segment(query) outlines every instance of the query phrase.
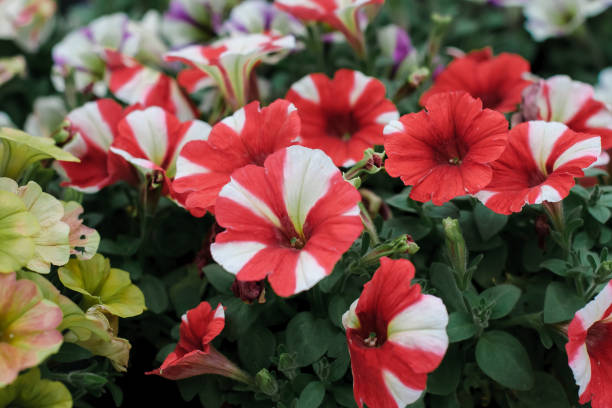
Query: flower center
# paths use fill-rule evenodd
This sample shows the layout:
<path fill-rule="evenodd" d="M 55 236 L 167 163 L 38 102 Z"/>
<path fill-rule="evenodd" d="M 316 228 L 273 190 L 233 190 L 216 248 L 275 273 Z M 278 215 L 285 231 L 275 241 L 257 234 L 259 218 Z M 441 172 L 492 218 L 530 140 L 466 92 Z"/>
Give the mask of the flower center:
<path fill-rule="evenodd" d="M 501 95 L 497 92 L 493 92 L 489 93 L 486 93 L 478 95 L 474 95 L 479 98 L 480 98 L 483 104 L 483 108 L 494 109 L 498 107 L 501 103 L 503 99 Z"/>
<path fill-rule="evenodd" d="M 453 157 L 449 159 L 449 163 L 453 165 L 459 165 L 463 162 L 462 161 L 459 157 Z"/>
<path fill-rule="evenodd" d="M 359 122 L 353 118 L 353 114 L 350 112 L 346 113 L 334 113 L 327 116 L 326 127 L 326 133 L 331 136 L 339 138 L 344 141 L 348 141 L 354 133 L 356 133 L 359 129 Z"/>
<path fill-rule="evenodd" d="M 589 354 L 596 351 L 600 350 L 601 347 L 607 347 L 606 345 L 612 338 L 612 324 L 607 323 L 600 321 L 594 324 L 589 328 L 587 332 L 586 343 Z"/>
<path fill-rule="evenodd" d="M 365 345 L 369 347 L 376 347 L 377 345 L 378 340 L 377 337 L 376 332 L 370 332 L 368 336 L 363 340 Z"/>
<path fill-rule="evenodd" d="M 462 164 L 463 157 L 466 155 L 469 149 L 460 140 L 454 139 L 455 140 L 450 140 L 445 144 L 434 146 L 433 147 L 436 153 L 435 158 L 438 163 L 442 165 L 444 164 L 458 166 Z"/>

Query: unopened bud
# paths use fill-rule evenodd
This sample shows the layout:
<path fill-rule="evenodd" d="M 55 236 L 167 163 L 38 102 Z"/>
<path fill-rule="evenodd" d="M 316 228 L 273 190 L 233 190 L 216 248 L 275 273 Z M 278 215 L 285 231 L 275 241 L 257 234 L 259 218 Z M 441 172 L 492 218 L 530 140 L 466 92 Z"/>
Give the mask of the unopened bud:
<path fill-rule="evenodd" d="M 370 265 L 374 264 L 382 257 L 390 257 L 394 255 L 401 255 L 407 253 L 411 255 L 415 254 L 420 248 L 412 238 L 410 235 L 403 235 L 390 241 L 380 244 L 362 258 L 361 262 L 366 265 Z"/>
<path fill-rule="evenodd" d="M 297 376 L 297 364 L 295 360 L 295 355 L 287 353 L 282 353 L 279 357 L 278 365 L 277 366 L 279 371 L 281 371 L 285 376 L 291 380 Z"/>
<path fill-rule="evenodd" d="M 244 302 L 248 304 L 252 304 L 253 302 L 262 303 L 266 303 L 265 294 L 265 290 L 264 281 L 243 281 L 235 279 L 231 287 L 233 294 Z"/>
<path fill-rule="evenodd" d="M 458 220 L 449 217 L 442 220 L 443 227 L 445 235 L 446 254 L 449 261 L 454 270 L 457 280 L 460 289 L 465 290 L 470 279 L 472 279 L 468 276 L 467 266 L 468 253 L 464 238 Z"/>
<path fill-rule="evenodd" d="M 431 72 L 428 68 L 424 67 L 419 67 L 410 74 L 408 80 L 409 84 L 415 89 L 419 87 L 423 82 L 429 78 Z"/>
<path fill-rule="evenodd" d="M 255 384 L 259 390 L 264 394 L 271 396 L 277 395 L 279 391 L 279 387 L 277 382 L 273 375 L 266 369 L 264 368 L 257 373 L 255 377 Z"/>
<path fill-rule="evenodd" d="M 327 382 L 328 379 L 330 374 L 331 369 L 330 364 L 326 357 L 324 357 L 319 360 L 313 364 L 313 368 L 316 374 L 322 382 Z"/>
<path fill-rule="evenodd" d="M 345 180 L 352 182 L 356 178 L 357 178 L 364 173 L 369 174 L 376 174 L 382 169 L 385 153 L 379 153 L 375 152 L 373 148 L 369 148 L 364 151 L 363 158 L 349 169 L 344 175 Z"/>
<path fill-rule="evenodd" d="M 74 137 L 75 131 L 72 127 L 70 122 L 68 120 L 64 120 L 52 134 L 51 136 L 55 141 L 55 143 L 61 146 L 68 142 Z"/>

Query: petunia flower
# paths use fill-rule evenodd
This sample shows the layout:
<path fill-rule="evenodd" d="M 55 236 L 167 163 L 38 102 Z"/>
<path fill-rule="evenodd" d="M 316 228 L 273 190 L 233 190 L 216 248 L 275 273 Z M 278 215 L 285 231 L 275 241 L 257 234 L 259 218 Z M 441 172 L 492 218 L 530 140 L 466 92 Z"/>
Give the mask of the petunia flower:
<path fill-rule="evenodd" d="M 508 123 L 501 113 L 488 109 L 483 110 L 481 101 L 464 92 L 453 92 L 434 95 L 427 101 L 426 110 L 402 116 L 399 121 L 392 122 L 385 129 L 385 150 L 388 156 L 384 166 L 391 177 L 400 177 L 405 184 L 413 186 L 409 197 L 422 202 L 432 201 L 437 206 L 458 196 L 475 193 L 489 184 L 492 176 L 491 163 L 500 157 L 506 146 Z"/>
<path fill-rule="evenodd" d="M 410 37 L 404 28 L 392 24 L 378 29 L 377 36 L 379 45 L 381 50 L 381 54 L 392 61 L 392 67 L 391 72 L 392 76 L 403 79 L 407 77 L 412 66 L 416 66 L 418 54 L 416 50 L 413 46 Z"/>
<path fill-rule="evenodd" d="M 86 192 L 95 192 L 120 180 L 135 183 L 136 177 L 130 165 L 121 157 L 109 151 L 110 146 L 118 135 L 117 126 L 124 114 L 122 106 L 110 99 L 101 99 L 94 102 L 90 102 L 70 112 L 66 118 L 69 123 L 70 138 L 63 148 L 66 152 L 70 152 L 80 159 L 80 163 L 69 163 L 62 160 L 58 164 L 66 180 L 62 185 Z"/>
<path fill-rule="evenodd" d="M 34 408 L 73 408 L 73 401 L 70 392 L 66 386 L 60 381 L 53 381 L 45 379 L 41 379 L 41 374 L 39 368 L 32 368 L 18 377 L 14 382 L 0 391 L 0 407 L 7 407 Z"/>
<path fill-rule="evenodd" d="M 595 99 L 593 86 L 582 82 L 574 81 L 569 77 L 564 75 L 558 75 L 544 80 L 538 80 L 525 89 L 521 114 L 525 120 L 541 120 L 551 122 L 559 122 L 563 123 L 576 132 L 592 134 L 601 137 L 602 149 L 612 148 L 612 109 L 601 101 Z"/>
<path fill-rule="evenodd" d="M 58 96 L 45 96 L 38 97 L 34 100 L 32 113 L 27 116 L 24 126 L 24 130 L 30 134 L 41 137 L 52 137 L 61 125 L 63 121 L 68 113 L 62 97 Z"/>
<path fill-rule="evenodd" d="M 525 204 L 539 204 L 545 201 L 558 202 L 568 195 L 575 183 L 574 178 L 584 176 L 583 169 L 588 167 L 596 161 L 601 152 L 600 137 L 587 134 L 574 132 L 562 123 L 537 121 L 532 121 L 519 124 L 512 129 L 508 136 L 508 147 L 497 161 L 492 163 L 493 175 L 491 183 L 475 195 L 487 206 L 496 213 L 507 214 L 520 211 Z"/>
<path fill-rule="evenodd" d="M 523 10 L 526 20 L 525 27 L 536 41 L 543 41 L 552 37 L 559 37 L 568 35 L 572 33 L 585 22 L 586 18 L 595 10 L 588 5 L 589 1 L 581 0 L 539 0 L 526 2 Z"/>
<path fill-rule="evenodd" d="M 594 299 L 576 313 L 568 328 L 568 341 L 566 348 L 570 367 L 574 375 L 575 381 L 579 388 L 578 392 L 580 404 L 585 404 L 590 401 L 592 408 L 606 408 L 612 405 L 612 394 L 609 387 L 609 373 L 612 368 L 612 362 L 609 357 L 612 328 L 612 280 L 603 289 Z"/>
<path fill-rule="evenodd" d="M 164 13 L 161 30 L 173 47 L 185 46 L 190 44 L 203 43 L 209 41 L 215 37 L 217 33 L 221 30 L 224 13 L 230 2 L 227 0 L 171 0 L 169 6 L 168 10 Z"/>
<path fill-rule="evenodd" d="M 69 235 L 70 227 L 62 221 L 64 210 L 61 202 L 51 195 L 42 191 L 41 186 L 31 180 L 26 186 L 20 186 L 13 180 L 9 178 L 0 178 L 0 190 L 15 194 L 22 200 L 28 212 L 35 217 L 40 228 L 32 237 L 34 245 L 34 251 L 26 266 L 30 270 L 41 273 L 49 273 L 52 265 L 61 266 L 68 262 L 70 255 Z"/>
<path fill-rule="evenodd" d="M 250 165 L 234 171 L 230 182 L 223 187 L 215 204 L 216 221 L 227 230 L 219 234 L 211 247 L 212 258 L 241 281 L 259 281 L 267 277 L 274 291 L 280 296 L 286 297 L 309 289 L 330 274 L 335 264 L 360 234 L 363 228 L 359 215 L 358 203 L 361 197 L 356 189 L 342 178 L 341 174 L 329 157 L 319 150 L 314 150 L 295 145 L 278 151 L 267 158 L 263 167 Z"/>
<path fill-rule="evenodd" d="M 54 22 L 54 18 L 57 8 L 57 3 L 53 0 L 3 0 L 0 9 L 0 38 L 5 39 L 13 39 L 24 50 L 31 53 L 36 52 L 40 46 L 47 40 L 53 30 Z"/>
<path fill-rule="evenodd" d="M 305 27 L 294 17 L 280 10 L 271 3 L 264 0 L 247 0 L 232 8 L 229 18 L 224 22 L 222 32 L 232 35 L 241 35 L 251 33 L 274 33 L 284 35 L 289 34 L 293 34 L 297 36 L 302 36 L 306 34 Z"/>
<path fill-rule="evenodd" d="M 277 100 L 267 107 L 262 108 L 256 100 L 215 125 L 206 140 L 206 134 L 200 134 L 200 140 L 194 140 L 185 145 L 179 154 L 177 162 L 177 171 L 173 186 L 175 191 L 186 196 L 184 205 L 194 216 L 202 216 L 213 209 L 217 196 L 222 187 L 229 182 L 233 171 L 249 164 L 262 165 L 269 155 L 280 149 L 296 143 L 300 134 L 300 119 L 295 107 L 286 100 Z"/>
<path fill-rule="evenodd" d="M 522 76 L 530 71 L 530 63 L 517 54 L 502 53 L 494 57 L 490 49 L 486 49 L 474 51 L 451 62 L 442 73 L 437 76 L 432 87 L 422 95 L 420 101 L 421 105 L 426 105 L 429 98 L 437 93 L 455 91 L 466 91 L 474 97 L 482 100 L 484 108 L 493 109 L 505 113 L 514 111 L 521 100 L 521 91 L 531 83 Z"/>
<path fill-rule="evenodd" d="M 243 106 L 248 102 L 249 92 L 249 81 L 254 68 L 259 62 L 275 63 L 296 47 L 294 36 L 282 36 L 274 34 L 263 34 L 259 33 L 227 38 L 219 40 L 207 46 L 190 46 L 177 51 L 166 53 L 167 61 L 181 61 L 208 74 L 216 83 L 229 105 L 235 110 Z M 182 85 L 191 88 L 184 81 Z"/>
<path fill-rule="evenodd" d="M 44 299 L 41 293 L 35 284 L 28 280 L 17 280 L 14 273 L 0 275 L 0 330 L 2 334 L 0 338 L 0 388 L 16 380 L 19 371 L 27 368 L 36 366 L 48 356 L 58 351 L 62 343 L 62 335 L 56 329 L 62 320 L 62 313 L 59 307 L 53 303 Z"/>
<path fill-rule="evenodd" d="M 372 77 L 368 77 L 360 72 L 346 69 L 337 70 L 333 80 L 320 73 L 308 75 L 292 85 L 285 98 L 296 106 L 302 122 L 302 144 L 307 147 L 323 150 L 337 166 L 351 166 L 362 158 L 364 150 L 383 143 L 382 131 L 387 123 L 400 118 L 395 105 L 385 97 L 385 88 L 382 82 Z"/>
<path fill-rule="evenodd" d="M 220 304 L 213 310 L 209 302 L 203 301 L 195 308 L 190 310 L 182 316 L 180 328 L 180 339 L 174 351 L 169 354 L 159 368 L 145 374 L 150 375 L 155 374 L 171 380 L 178 380 L 204 374 L 214 374 L 223 376 L 247 383 L 251 382 L 250 376 L 235 365 L 213 347 L 210 342 L 221 333 L 225 324 L 224 307 Z"/>
<path fill-rule="evenodd" d="M 40 232 L 40 227 L 35 216 L 28 211 L 22 199 L 12 192 L 0 189 L 0 274 L 9 273 L 18 270 L 26 265 L 32 258 L 34 254 L 34 236 Z"/>
<path fill-rule="evenodd" d="M 131 317 L 139 315 L 144 311 L 145 307 L 144 295 L 138 287 L 132 283 L 128 272 L 111 267 L 109 259 L 97 254 L 88 260 L 72 259 L 64 266 L 59 269 L 58 275 L 63 285 L 83 295 L 80 305 L 85 311 L 93 306 L 99 305 L 100 309 L 113 315 L 121 317 Z"/>
<path fill-rule="evenodd" d="M 112 49 L 126 56 L 135 58 L 141 63 L 157 65 L 162 62 L 162 54 L 167 50 L 159 35 L 157 24 L 157 16 L 151 12 L 146 14 L 142 20 L 137 22 L 130 20 L 125 13 L 117 13 L 103 16 L 93 21 L 86 26 L 73 31 L 53 47 L 52 54 L 54 64 L 52 70 L 52 80 L 55 88 L 62 93 L 66 88 L 66 81 L 71 82 L 78 92 L 90 92 L 99 97 L 104 96 L 107 89 L 104 80 L 106 69 L 104 58 L 104 49 Z"/>
<path fill-rule="evenodd" d="M 184 145 L 190 141 L 207 137 L 211 129 L 207 123 L 195 120 L 182 123 L 174 116 L 158 107 L 150 107 L 144 110 L 135 110 L 125 116 L 118 125 L 118 134 L 109 150 L 122 157 L 137 168 L 142 174 L 151 178 L 155 184 L 161 184 L 165 194 L 172 192 L 170 181 L 176 174 L 176 163 L 179 153 Z"/>
<path fill-rule="evenodd" d="M 333 28 L 342 32 L 351 46 L 355 49 L 358 54 L 363 55 L 365 48 L 365 42 L 362 28 L 360 22 L 360 16 L 363 16 L 367 7 L 371 18 L 372 10 L 378 6 L 383 4 L 385 0 L 275 0 L 275 5 L 280 9 L 289 13 L 303 21 L 317 21 L 327 23 Z"/>
<path fill-rule="evenodd" d="M 442 301 L 437 297 L 421 293 L 421 287 L 417 284 L 410 284 L 416 273 L 413 264 L 407 260 L 392 260 L 383 256 L 379 269 L 375 273 L 371 281 L 365 284 L 362 294 L 342 317 L 342 322 L 345 327 L 352 367 L 354 396 L 357 403 L 362 408 L 364 403 L 371 408 L 402 408 L 418 399 L 426 387 L 427 374 L 435 370 L 442 360 L 448 347 L 448 337 L 446 331 L 448 320 L 447 311 Z"/>
<path fill-rule="evenodd" d="M 107 65 L 107 82 L 110 92 L 124 103 L 132 105 L 139 104 L 145 107 L 154 106 L 161 107 L 182 121 L 190 120 L 197 117 L 198 113 L 190 100 L 180 87 L 175 79 L 168 76 L 159 71 L 143 65 L 133 58 L 127 57 L 116 51 L 106 49 L 103 54 Z"/>
<path fill-rule="evenodd" d="M 83 221 L 78 217 L 84 212 L 83 208 L 79 203 L 74 201 L 66 202 L 61 201 L 64 211 L 64 215 L 61 220 L 70 227 L 69 238 L 70 254 L 77 256 L 77 258 L 86 260 L 92 258 L 97 251 L 100 240 L 100 234 L 94 229 L 83 225 Z"/>

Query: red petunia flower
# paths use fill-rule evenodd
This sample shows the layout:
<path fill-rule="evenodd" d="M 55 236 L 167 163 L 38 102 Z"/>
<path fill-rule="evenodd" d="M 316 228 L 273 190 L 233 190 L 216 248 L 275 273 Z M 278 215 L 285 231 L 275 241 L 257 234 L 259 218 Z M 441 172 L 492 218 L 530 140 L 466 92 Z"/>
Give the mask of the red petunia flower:
<path fill-rule="evenodd" d="M 592 135 L 574 132 L 563 124 L 555 122 L 531 121 L 517 125 L 510 132 L 508 138 L 508 147 L 497 161 L 492 163 L 493 175 L 492 182 L 476 195 L 486 206 L 497 213 L 506 214 L 520 211 L 525 204 L 538 204 L 545 201 L 557 202 L 566 197 L 575 183 L 574 178 L 584 176 L 583 170 L 596 161 L 601 151 L 600 137 Z"/>
<path fill-rule="evenodd" d="M 181 149 L 188 141 L 199 139 L 206 139 L 211 128 L 207 123 L 196 120 L 181 123 L 176 117 L 159 107 L 150 107 L 143 110 L 134 110 L 125 116 L 118 124 L 118 134 L 110 148 L 112 152 L 120 156 L 133 165 L 144 175 L 148 177 L 156 184 L 162 184 L 164 193 L 172 192 L 170 180 L 176 174 L 176 160 Z"/>
<path fill-rule="evenodd" d="M 134 183 L 137 178 L 131 167 L 124 159 L 108 150 L 118 134 L 117 125 L 125 113 L 120 105 L 111 99 L 101 99 L 94 102 L 90 102 L 70 112 L 67 117 L 71 138 L 63 148 L 81 160 L 79 163 L 59 162 L 62 172 L 68 180 L 62 184 L 84 192 L 95 192 L 119 180 L 124 180 Z"/>
<path fill-rule="evenodd" d="M 359 215 L 360 195 L 354 187 L 343 179 L 339 170 L 323 152 L 295 145 L 282 149 L 271 155 L 265 160 L 264 167 L 250 165 L 234 171 L 230 182 L 223 187 L 214 206 L 217 222 L 227 230 L 217 235 L 215 243 L 211 245 L 212 256 L 220 265 L 243 281 L 259 281 L 267 277 L 274 291 L 280 296 L 286 297 L 311 288 L 332 272 L 335 264 L 360 234 L 363 228 Z"/>
<path fill-rule="evenodd" d="M 474 97 L 482 100 L 484 107 L 502 112 L 513 112 L 521 101 L 521 91 L 531 83 L 523 78 L 523 74 L 528 73 L 530 69 L 529 62 L 517 54 L 503 53 L 493 58 L 490 48 L 473 52 L 452 61 L 442 73 L 438 75 L 432 87 L 422 95 L 420 101 L 421 105 L 427 105 L 429 98 L 438 93 L 453 91 L 466 91 Z"/>
<path fill-rule="evenodd" d="M 601 136 L 602 150 L 612 148 L 612 110 L 602 102 L 594 99 L 594 90 L 591 85 L 577 81 L 573 81 L 570 77 L 563 75 L 557 75 L 545 80 L 536 81 L 523 92 L 523 103 L 521 115 L 524 120 L 542 120 L 550 122 L 560 122 L 565 124 L 571 129 L 577 132 Z"/>
<path fill-rule="evenodd" d="M 568 341 L 566 348 L 570 367 L 573 372 L 576 382 L 579 387 L 579 404 L 585 404 L 590 401 L 593 408 L 612 408 L 612 390 L 610 386 L 610 374 L 612 370 L 612 281 L 610 281 L 596 297 L 583 308 L 576 313 L 568 328 Z"/>
<path fill-rule="evenodd" d="M 492 174 L 490 163 L 497 159 L 506 147 L 508 123 L 501 113 L 488 109 L 483 110 L 481 101 L 464 92 L 453 92 L 435 95 L 428 99 L 425 111 L 405 115 L 398 121 L 393 122 L 385 128 L 385 150 L 388 156 L 385 165 L 387 172 L 394 177 L 400 177 L 405 184 L 413 186 L 410 195 L 414 200 L 425 202 L 431 200 L 437 206 L 458 196 L 475 193 L 489 184 Z"/>
<path fill-rule="evenodd" d="M 362 159 L 364 150 L 383 142 L 382 131 L 385 125 L 399 117 L 397 110 L 393 103 L 385 98 L 385 87 L 379 80 L 366 76 L 360 72 L 346 69 L 338 70 L 332 80 L 323 74 L 311 74 L 296 82 L 287 93 L 286 98 L 296 106 L 302 122 L 302 144 L 307 147 L 320 149 L 330 156 L 337 166 L 349 166 Z"/>
<path fill-rule="evenodd" d="M 380 268 L 376 271 L 371 281 L 365 284 L 362 294 L 351 306 L 342 319 L 346 332 L 352 367 L 354 396 L 357 403 L 361 408 L 365 402 L 369 408 L 402 408 L 418 399 L 426 387 L 427 374 L 435 370 L 442 360 L 448 347 L 448 337 L 446 331 L 448 320 L 448 313 L 441 299 L 431 295 L 422 295 L 420 286 L 411 284 L 415 271 L 413 264 L 407 260 L 392 260 L 383 256 Z"/>
<path fill-rule="evenodd" d="M 220 304 L 213 310 L 208 302 L 204 301 L 195 308 L 188 311 L 182 318 L 180 329 L 180 339 L 174 351 L 168 355 L 159 368 L 145 373 L 149 375 L 155 374 L 171 380 L 178 380 L 204 374 L 215 374 L 225 376 L 240 381 L 249 382 L 249 376 L 241 370 L 213 347 L 210 342 L 221 333 L 225 324 L 224 307 Z"/>
<path fill-rule="evenodd" d="M 173 186 L 174 190 L 186 196 L 184 206 L 195 216 L 202 216 L 213 209 L 216 198 L 222 187 L 229 182 L 233 171 L 249 164 L 262 165 L 269 155 L 280 149 L 296 143 L 300 133 L 300 119 L 294 106 L 286 100 L 277 100 L 267 107 L 261 109 L 258 102 L 253 102 L 220 122 L 214 126 L 207 140 L 203 139 L 189 142 L 180 152 L 177 163 L 177 171 Z"/>

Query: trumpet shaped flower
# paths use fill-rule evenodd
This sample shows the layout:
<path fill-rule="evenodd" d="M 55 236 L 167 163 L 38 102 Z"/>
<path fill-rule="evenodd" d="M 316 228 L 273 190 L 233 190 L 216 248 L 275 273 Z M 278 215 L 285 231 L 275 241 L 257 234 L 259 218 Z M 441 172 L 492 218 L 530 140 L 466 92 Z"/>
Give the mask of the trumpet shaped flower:
<path fill-rule="evenodd" d="M 54 16 L 57 9 L 57 3 L 52 0 L 3 0 L 0 9 L 0 38 L 5 39 L 13 39 L 20 47 L 29 52 L 35 52 L 46 40 L 52 32 L 54 20 Z"/>
<path fill-rule="evenodd" d="M 0 388 L 12 383 L 17 377 L 20 370 L 36 366 L 48 356 L 58 351 L 62 343 L 62 335 L 56 328 L 60 325 L 62 318 L 62 311 L 57 305 L 43 298 L 42 294 L 34 283 L 28 280 L 17 280 L 14 273 L 0 275 Z"/>
<path fill-rule="evenodd" d="M 488 109 L 483 110 L 481 101 L 464 92 L 439 93 L 428 99 L 425 111 L 405 115 L 385 128 L 385 147 L 388 157 L 385 163 L 386 171 L 393 177 L 400 177 L 405 184 L 413 186 L 409 197 L 422 202 L 432 201 L 437 206 L 458 196 L 475 193 L 488 185 L 492 177 L 492 164 L 502 153 L 506 147 L 508 123 L 501 113 Z"/>
<path fill-rule="evenodd" d="M 332 80 L 323 74 L 311 74 L 293 84 L 285 97 L 296 106 L 302 122 L 302 144 L 306 147 L 323 150 L 337 166 L 351 166 L 362 158 L 364 150 L 383 143 L 382 131 L 387 123 L 400 118 L 395 105 L 385 97 L 386 90 L 382 82 L 372 77 L 368 77 L 360 72 L 346 69 L 338 70 Z"/>
<path fill-rule="evenodd" d="M 285 56 L 290 51 L 295 49 L 295 38 L 291 35 L 286 36 L 259 33 L 221 39 L 207 46 L 189 46 L 180 50 L 167 53 L 165 58 L 169 61 L 180 61 L 209 75 L 215 82 L 228 103 L 235 110 L 243 106 L 248 102 L 249 92 L 249 80 L 254 69 L 260 62 L 275 63 Z M 188 89 L 193 88 L 187 83 L 181 82 Z M 202 80 L 195 75 L 193 79 Z"/>
<path fill-rule="evenodd" d="M 568 341 L 566 348 L 570 367 L 574 375 L 575 381 L 579 388 L 578 392 L 580 404 L 585 404 L 590 401 L 592 408 L 609 408 L 612 404 L 612 394 L 609 387 L 609 374 L 612 369 L 612 360 L 610 356 L 610 350 L 612 339 L 612 282 L 608 282 L 601 292 L 590 302 L 576 313 L 568 328 Z"/>
<path fill-rule="evenodd" d="M 280 149 L 296 143 L 300 134 L 300 119 L 295 107 L 286 100 L 278 100 L 267 107 L 261 108 L 258 102 L 252 102 L 229 117 L 216 124 L 207 139 L 204 133 L 199 140 L 188 142 L 180 152 L 177 163 L 177 173 L 172 187 L 176 192 L 186 195 L 184 206 L 196 216 L 201 216 L 214 208 L 215 201 L 222 187 L 230 181 L 230 176 L 234 170 L 250 164 L 261 165 L 269 155 Z"/>
<path fill-rule="evenodd" d="M 225 376 L 243 382 L 250 382 L 249 376 L 215 349 L 210 342 L 221 333 L 225 324 L 224 307 L 220 304 L 213 310 L 209 302 L 203 301 L 195 308 L 190 310 L 182 316 L 180 328 L 180 339 L 174 351 L 168 355 L 159 368 L 146 373 L 148 375 L 155 374 L 171 380 L 178 380 L 204 374 L 213 374 Z"/>
<path fill-rule="evenodd" d="M 0 190 L 0 276 L 4 273 L 9 273 L 18 270 L 27 264 L 32 258 L 34 254 L 34 236 L 40 232 L 40 226 L 35 216 L 28 211 L 23 201 L 13 192 Z"/>
<path fill-rule="evenodd" d="M 249 165 L 232 172 L 231 180 L 220 192 L 215 205 L 216 221 L 227 230 L 218 235 L 211 247 L 212 258 L 241 281 L 259 281 L 267 277 L 274 291 L 280 296 L 286 297 L 309 289 L 330 274 L 335 264 L 348 249 L 363 229 L 359 214 L 360 195 L 354 187 L 343 179 L 341 174 L 329 157 L 319 150 L 313 150 L 300 146 L 289 146 L 267 157 L 263 167 Z"/>
<path fill-rule="evenodd" d="M 600 137 L 572 131 L 565 124 L 554 122 L 530 121 L 515 126 L 508 135 L 508 146 L 499 159 L 492 164 L 493 174 L 491 183 L 475 195 L 487 206 L 496 213 L 507 214 L 520 211 L 525 204 L 539 204 L 545 202 L 559 202 L 568 195 L 575 182 L 574 178 L 584 176 L 583 170 L 595 162 L 602 151 Z"/>
<path fill-rule="evenodd" d="M 448 322 L 448 315 L 442 300 L 434 296 L 421 293 L 421 288 L 418 284 L 412 285 L 410 281 L 414 278 L 415 268 L 409 260 L 392 260 L 383 256 L 380 266 L 369 283 L 365 284 L 362 294 L 342 317 L 342 322 L 345 327 L 352 367 L 354 396 L 358 405 L 362 408 L 364 403 L 371 408 L 402 408 L 418 399 L 426 387 L 427 374 L 436 369 L 445 355 L 448 345 L 446 329 Z"/>

